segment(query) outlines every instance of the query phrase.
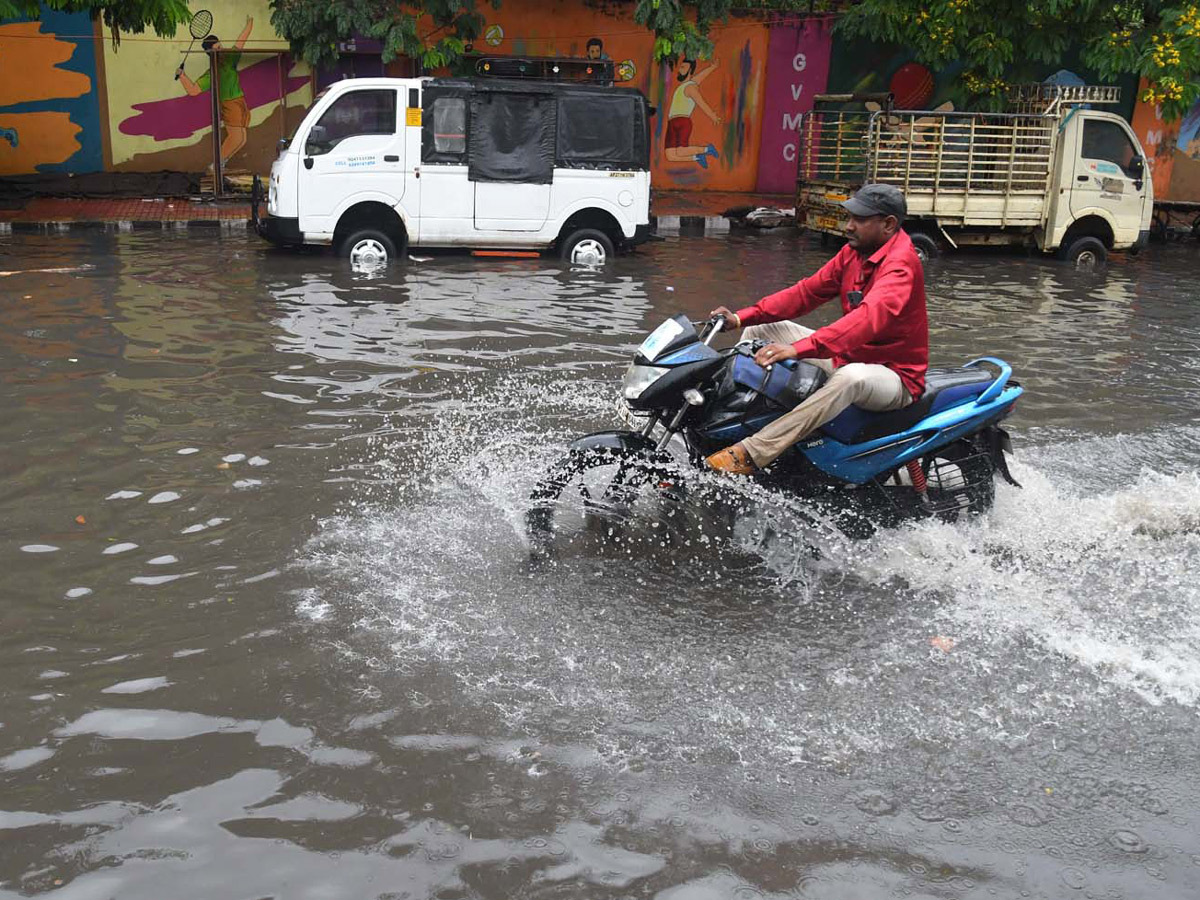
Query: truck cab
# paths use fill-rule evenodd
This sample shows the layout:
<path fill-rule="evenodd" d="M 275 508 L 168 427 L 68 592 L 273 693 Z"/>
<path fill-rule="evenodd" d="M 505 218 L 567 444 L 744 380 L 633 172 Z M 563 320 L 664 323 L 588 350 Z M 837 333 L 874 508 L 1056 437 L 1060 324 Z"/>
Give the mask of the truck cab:
<path fill-rule="evenodd" d="M 377 78 L 340 81 L 323 92 L 273 164 L 267 189 L 267 213 L 257 229 L 266 238 L 281 245 L 327 244 L 356 263 L 379 264 L 403 256 L 408 247 L 462 247 L 541 250 L 553 247 L 571 262 L 597 264 L 649 237 L 649 103 L 637 90 L 584 83 L 561 83 L 495 78 Z"/>
<path fill-rule="evenodd" d="M 1147 242 L 1153 213 L 1153 188 L 1147 164 L 1132 129 L 1122 118 L 1114 114 L 1093 109 L 1078 109 L 1066 118 L 1061 126 L 1053 187 L 1049 199 L 1045 225 L 1036 237 L 1041 248 L 1050 251 L 1057 250 L 1063 258 L 1077 263 L 1100 262 L 1106 250 L 1140 248 Z"/>

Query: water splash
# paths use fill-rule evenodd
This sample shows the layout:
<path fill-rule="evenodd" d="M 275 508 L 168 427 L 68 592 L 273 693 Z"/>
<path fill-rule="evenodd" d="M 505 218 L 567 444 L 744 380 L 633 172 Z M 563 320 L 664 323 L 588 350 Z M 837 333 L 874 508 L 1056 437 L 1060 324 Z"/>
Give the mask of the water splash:
<path fill-rule="evenodd" d="M 992 513 L 962 526 L 928 522 L 875 538 L 868 552 L 855 559 L 852 571 L 876 584 L 900 578 L 915 592 L 945 599 L 950 628 L 992 643 L 1029 636 L 1057 654 L 1088 669 L 1103 682 L 1129 688 L 1152 704 L 1168 700 L 1194 706 L 1200 697 L 1200 588 L 1192 575 L 1200 565 L 1200 477 L 1194 470 L 1168 474 L 1146 469 L 1114 489 L 1095 484 L 1096 474 L 1122 471 L 1111 462 L 1127 442 L 1120 438 L 1090 439 L 1045 448 L 1014 469 L 1025 490 L 1000 490 Z M 1038 466 L 1044 455 L 1048 470 L 1059 470 L 1053 478 Z M 1068 480 L 1071 468 L 1080 472 L 1079 480 Z"/>
<path fill-rule="evenodd" d="M 494 711 L 497 729 L 546 734 L 563 728 L 628 766 L 656 755 L 721 758 L 738 764 L 878 759 L 918 742 L 1017 742 L 1033 728 L 1115 703 L 1129 716 L 1167 700 L 1193 706 L 1200 698 L 1200 598 L 1188 575 L 1200 560 L 1197 473 L 1150 470 L 1116 490 L 1089 476 L 1126 438 L 1053 438 L 1024 452 L 1015 471 L 1025 490 L 1000 487 L 993 512 L 962 523 L 926 522 L 851 541 L 817 510 L 746 481 L 699 475 L 697 484 L 752 512 L 715 525 L 702 519 L 560 561 L 540 575 L 527 573 L 524 517 L 533 483 L 571 438 L 592 428 L 609 427 L 610 386 L 604 378 L 576 383 L 564 396 L 555 377 L 500 376 L 489 389 L 461 386 L 422 420 L 407 414 L 373 434 L 364 468 L 375 472 L 356 505 L 322 524 L 303 561 L 323 587 L 306 592 L 300 610 L 330 629 L 346 628 L 341 644 L 380 677 L 444 684 L 448 673 L 470 707 Z"/>

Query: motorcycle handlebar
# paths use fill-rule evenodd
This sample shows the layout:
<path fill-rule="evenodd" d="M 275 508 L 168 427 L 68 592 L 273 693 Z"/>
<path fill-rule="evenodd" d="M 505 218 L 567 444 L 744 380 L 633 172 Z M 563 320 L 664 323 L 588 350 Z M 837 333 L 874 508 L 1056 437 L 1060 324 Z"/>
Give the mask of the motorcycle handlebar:
<path fill-rule="evenodd" d="M 723 330 L 727 318 L 723 315 L 717 315 L 705 321 L 705 328 L 700 335 L 701 340 L 705 345 L 710 345 L 712 340 Z"/>

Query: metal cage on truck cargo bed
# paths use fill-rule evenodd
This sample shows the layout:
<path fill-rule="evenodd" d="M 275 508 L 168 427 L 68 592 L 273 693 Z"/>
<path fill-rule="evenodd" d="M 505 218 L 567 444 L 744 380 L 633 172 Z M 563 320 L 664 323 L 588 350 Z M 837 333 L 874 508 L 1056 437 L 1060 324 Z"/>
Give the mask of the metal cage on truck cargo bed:
<path fill-rule="evenodd" d="M 1050 178 L 1056 121 L 1053 117 L 1010 114 L 902 112 L 868 112 L 821 110 L 804 114 L 799 169 L 800 181 L 835 181 L 851 186 L 872 181 L 894 184 L 904 191 L 1011 193 L 1045 193 Z"/>
<path fill-rule="evenodd" d="M 939 244 L 1032 243 L 1047 252 L 1089 236 L 1112 249 L 1137 248 L 1148 236 L 1150 184 L 1145 175 L 1147 164 L 1127 123 L 1114 113 L 1093 108 L 1119 102 L 1119 88 L 1104 86 L 1038 84 L 1012 86 L 1006 112 L 961 112 L 944 109 L 896 111 L 890 94 L 831 94 L 814 97 L 816 107 L 802 117 L 798 143 L 797 224 L 823 233 L 841 234 L 846 213 L 839 205 L 863 183 L 893 184 L 906 194 L 910 231 L 923 231 L 933 252 Z"/>
<path fill-rule="evenodd" d="M 959 224 L 1036 226 L 1043 221 L 1052 172 L 1058 119 L 1050 116 L 1001 113 L 818 110 L 807 113 L 802 121 L 797 204 L 800 222 L 822 231 L 841 232 L 836 202 L 863 183 L 880 182 L 895 185 L 905 193 L 911 217 L 932 217 Z"/>

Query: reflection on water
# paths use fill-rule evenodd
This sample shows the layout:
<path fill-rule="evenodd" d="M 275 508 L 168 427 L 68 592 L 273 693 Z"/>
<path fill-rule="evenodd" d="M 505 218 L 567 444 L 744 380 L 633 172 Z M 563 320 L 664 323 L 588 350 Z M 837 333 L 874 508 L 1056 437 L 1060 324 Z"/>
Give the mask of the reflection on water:
<path fill-rule="evenodd" d="M 965 525 L 923 524 L 852 543 L 797 506 L 731 484 L 759 510 L 732 523 L 680 516 L 530 574 L 520 522 L 535 477 L 572 435 L 614 425 L 615 385 L 634 345 L 664 316 L 745 303 L 815 268 L 827 253 L 789 233 L 658 243 L 600 273 L 542 261 L 486 262 L 451 255 L 364 275 L 327 256 L 277 254 L 250 240 L 181 234 L 73 235 L 2 240 L 0 270 L 49 269 L 4 278 L 0 348 L 4 483 L 0 506 L 6 581 L 0 649 L 0 897 L 402 897 L 1066 896 L 1192 896 L 1200 887 L 1194 839 L 1200 597 L 1192 575 L 1200 564 L 1197 295 L 1188 248 L 1173 246 L 1114 264 L 1106 279 L 1076 273 L 1044 260 L 985 255 L 942 258 L 928 270 L 935 364 L 1000 354 L 1028 389 L 1013 419 L 1022 492 L 1001 486 L 993 513 Z"/>

